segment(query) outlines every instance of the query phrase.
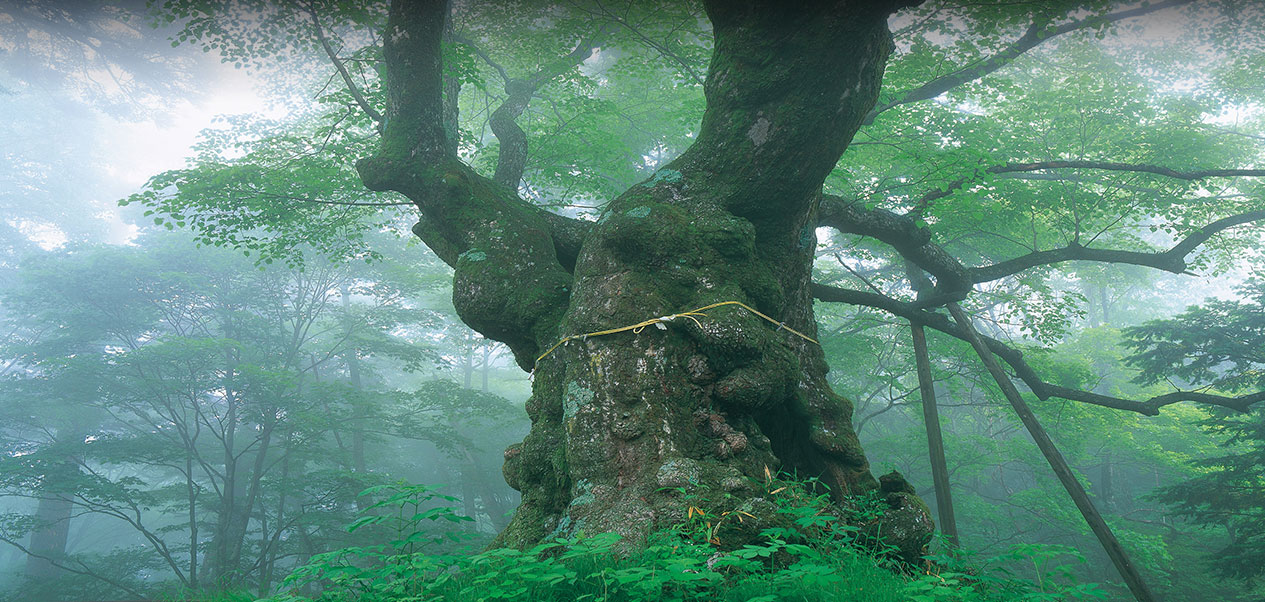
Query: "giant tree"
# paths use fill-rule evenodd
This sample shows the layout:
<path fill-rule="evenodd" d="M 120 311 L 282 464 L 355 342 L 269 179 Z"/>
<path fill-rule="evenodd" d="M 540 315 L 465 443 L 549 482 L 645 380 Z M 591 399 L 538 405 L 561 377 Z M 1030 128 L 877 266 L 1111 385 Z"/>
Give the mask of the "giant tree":
<path fill-rule="evenodd" d="M 465 165 L 452 153 L 443 125 L 441 44 L 445 2 L 396 2 L 390 7 L 383 50 L 388 98 L 379 151 L 356 166 L 368 189 L 400 191 L 422 210 L 415 232 L 454 269 L 454 300 L 461 319 L 487 337 L 507 343 L 523 368 L 534 372 L 530 435 L 506 452 L 506 478 L 523 493 L 523 503 L 501 538 L 511 545 L 530 544 L 554 532 L 586 529 L 642 536 L 655 525 L 679 517 L 684 507 L 673 488 L 692 485 L 713 491 L 742 492 L 769 467 L 818 475 L 839 495 L 877 488 L 851 426 L 849 403 L 829 390 L 821 348 L 813 341 L 811 274 L 821 186 L 875 101 L 891 43 L 886 22 L 899 3 L 777 5 L 718 3 L 707 6 L 716 45 L 705 88 L 709 103 L 695 142 L 683 154 L 608 204 L 601 220 L 589 224 L 549 214 Z M 713 308 L 706 317 L 682 316 L 657 322 L 662 329 L 558 340 L 731 301 L 744 304 Z M 929 523 L 917 515 L 898 534 L 915 541 L 926 534 Z M 747 306 L 777 320 L 772 327 Z"/>
<path fill-rule="evenodd" d="M 513 5 L 542 13 L 511 33 L 525 39 L 515 65 L 487 52 L 506 33 L 478 22 L 461 33 L 453 20 L 475 9 L 465 3 L 396 0 L 384 20 L 318 2 L 285 4 L 267 15 L 251 43 L 231 42 L 233 32 L 181 2 L 195 36 L 235 57 L 256 52 L 260 34 L 316 39 L 344 88 L 325 102 L 347 108 L 310 147 L 352 139 L 358 177 L 370 190 L 396 192 L 359 203 L 343 188 L 322 199 L 245 176 L 257 173 L 225 159 L 161 177 L 138 199 L 167 213 L 189 216 L 204 235 L 229 241 L 253 215 L 303 215 L 287 225 L 305 230 L 313 206 L 410 204 L 421 213 L 414 232 L 454 270 L 453 299 L 463 322 L 511 349 L 520 366 L 534 374 L 530 435 L 506 453 L 505 475 L 524 500 L 500 542 L 523 547 L 554 532 L 612 530 L 635 536 L 681 513 L 676 487 L 745 496 L 767 467 L 820 476 L 840 496 L 877 488 L 852 429 L 849 402 L 830 391 L 816 332 L 812 299 L 871 307 L 959 339 L 975 341 L 982 357 L 998 356 L 1010 371 L 993 370 L 1000 384 L 1018 378 L 1030 393 L 1152 415 L 1171 402 L 1196 401 L 1246 410 L 1261 394 L 1228 397 L 1179 390 L 1142 402 L 1060 386 L 1041 377 L 999 328 L 983 329 L 959 309 L 1011 315 L 1040 343 L 1055 339 L 1077 299 L 1051 288 L 1047 278 L 1065 262 L 1122 263 L 1183 274 L 1216 258 L 1197 249 L 1232 251 L 1260 241 L 1242 226 L 1262 219 L 1252 132 L 1228 131 L 1203 117 L 1254 99 L 1247 85 L 1260 35 L 1236 24 L 1261 19 L 1248 5 L 1232 20 L 1201 12 L 1217 29 L 1207 36 L 1228 59 L 1214 72 L 1218 92 L 1178 98 L 1141 74 L 1145 69 L 1086 41 L 1120 23 L 1164 10 L 1205 10 L 1181 0 L 1126 7 L 1107 2 L 1027 5 L 938 2 L 919 9 L 891 35 L 888 18 L 908 2 L 703 3 L 710 29 L 696 27 L 691 40 L 714 43 L 705 76 L 677 38 L 629 17 L 641 4 Z M 542 207 L 560 181 L 601 173 L 582 160 L 545 165 L 522 161 L 521 103 L 547 102 L 559 123 L 536 131 L 566 136 L 568 122 L 588 115 L 544 92 L 551 81 L 577 89 L 577 105 L 611 98 L 588 74 L 612 45 L 623 53 L 634 42 L 671 65 L 655 100 L 702 91 L 706 105 L 697 123 L 630 152 L 654 170 L 601 206 L 596 220 L 570 218 Z M 855 258 L 887 273 L 853 275 L 870 290 L 812 283 L 818 226 L 867 241 Z M 476 136 L 453 123 L 463 89 L 480 60 L 501 77 L 505 93 L 487 94 L 491 134 Z M 915 550 L 928 525 L 917 500 L 899 492 L 889 497 Z M 569 9 L 594 16 L 553 56 L 539 56 L 552 23 L 571 23 Z M 382 46 L 353 51 L 336 37 L 338 27 L 355 22 L 381 33 Z M 1023 63 L 1025 55 L 1061 40 L 1071 51 Z M 1159 55 L 1164 65 L 1193 71 L 1198 60 Z M 293 169 L 297 155 L 265 171 L 274 176 Z M 347 136 L 342 120 L 359 118 L 360 136 Z M 496 169 L 469 160 L 489 157 L 496 136 Z"/>

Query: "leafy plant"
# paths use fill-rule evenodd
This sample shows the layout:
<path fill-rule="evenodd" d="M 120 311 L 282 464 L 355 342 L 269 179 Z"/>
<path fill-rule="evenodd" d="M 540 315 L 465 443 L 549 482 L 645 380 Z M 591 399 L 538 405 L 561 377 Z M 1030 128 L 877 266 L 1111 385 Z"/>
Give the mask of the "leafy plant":
<path fill-rule="evenodd" d="M 1005 600 L 1046 601 L 1106 599 L 1107 593 L 1094 583 L 1079 583 L 1075 575 L 1075 565 L 1085 563 L 1084 557 L 1076 550 L 1066 546 L 1039 544 L 1016 544 L 1000 554 L 981 559 L 969 551 L 957 550 L 927 557 L 927 570 L 909 585 L 911 600 L 918 602 L 944 602 L 975 599 L 964 595 L 963 586 L 986 592 Z M 1031 572 L 1031 579 L 1021 577 L 1017 574 L 1020 569 Z"/>
<path fill-rule="evenodd" d="M 361 517 L 346 528 L 350 533 L 370 528 L 392 537 L 384 544 L 349 547 L 313 556 L 307 564 L 296 569 L 284 580 L 283 585 L 296 590 L 317 585 L 341 592 L 344 599 L 371 600 L 417 600 L 428 577 L 441 570 L 453 561 L 453 557 L 440 553 L 430 554 L 431 549 L 445 542 L 458 542 L 469 536 L 466 532 L 451 530 L 431 530 L 423 528 L 428 524 L 443 523 L 453 525 L 471 521 L 469 517 L 459 515 L 455 508 L 442 504 L 459 502 L 457 498 L 439 494 L 431 487 L 398 483 L 369 488 L 360 493 L 361 497 L 383 496 L 364 509 Z M 304 599 L 295 595 L 283 595 L 272 599 L 278 602 Z"/>
<path fill-rule="evenodd" d="M 557 537 L 526 550 L 499 548 L 473 554 L 443 549 L 464 537 L 430 528 L 468 521 L 446 503 L 458 502 L 427 487 L 399 484 L 369 489 L 362 496 L 381 496 L 349 530 L 385 528 L 393 538 L 380 546 L 348 548 L 316 556 L 284 581 L 290 592 L 270 598 L 267 602 L 524 601 L 559 600 L 593 602 L 717 600 L 754 602 L 852 600 L 897 601 L 1077 600 L 1103 597 L 1093 584 L 1076 584 L 1062 560 L 1075 553 L 1062 547 L 1022 546 L 981 563 L 986 567 L 1024 559 L 1036 569 L 1036 581 L 1027 581 L 1000 570 L 981 570 L 964 554 L 929 558 L 925 570 L 913 574 L 871 547 L 860 535 L 861 528 L 846 522 L 860 516 L 881 521 L 881 509 L 867 496 L 844 505 L 845 513 L 824 494 L 818 482 L 768 479 L 764 494 L 770 503 L 772 520 L 760 511 L 736 510 L 716 514 L 700 506 L 702 495 L 685 495 L 686 521 L 651 534 L 645 546 L 629 546 L 617 533 L 584 534 Z M 757 540 L 739 545 L 724 540 L 726 523 L 750 524 L 763 520 L 781 525 L 762 529 Z M 322 590 L 311 597 L 300 592 Z"/>

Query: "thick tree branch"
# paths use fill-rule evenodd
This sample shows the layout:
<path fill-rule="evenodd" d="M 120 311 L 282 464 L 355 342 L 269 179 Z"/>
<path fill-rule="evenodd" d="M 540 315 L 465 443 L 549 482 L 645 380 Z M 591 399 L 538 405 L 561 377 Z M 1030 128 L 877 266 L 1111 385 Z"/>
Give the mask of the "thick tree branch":
<path fill-rule="evenodd" d="M 573 272 L 582 244 L 592 230 L 594 222 L 575 218 L 571 218 L 550 212 L 541 210 L 541 215 L 550 229 L 558 261 L 569 272 Z"/>
<path fill-rule="evenodd" d="M 1176 391 L 1141 401 L 1124 399 L 1055 385 L 1042 380 L 1024 358 L 1022 352 L 996 339 L 980 334 L 981 338 L 991 352 L 1009 365 L 1019 379 L 1040 399 L 1045 400 L 1053 397 L 1116 409 L 1131 411 L 1150 416 L 1157 415 L 1162 407 L 1186 401 L 1221 406 L 1244 413 L 1254 404 L 1265 400 L 1265 391 L 1236 397 L 1228 397 L 1193 391 Z M 902 301 L 874 293 L 814 283 L 812 287 L 814 298 L 828 302 L 837 302 L 875 308 L 938 331 L 963 341 L 969 342 L 967 333 L 945 315 L 919 308 L 916 303 Z"/>
<path fill-rule="evenodd" d="M 890 245 L 905 258 L 937 278 L 936 294 L 924 302 L 943 303 L 947 300 L 960 300 L 973 284 L 992 281 L 1038 266 L 1078 260 L 1139 265 L 1182 274 L 1187 268 L 1185 257 L 1215 234 L 1233 227 L 1265 219 L 1265 211 L 1253 211 L 1220 219 L 1200 229 L 1164 252 L 1143 252 L 1089 248 L 1074 242 L 1062 248 L 1035 252 L 989 266 L 966 268 L 940 247 L 930 242 L 930 232 L 911 219 L 922 214 L 932 201 L 949 196 L 969 182 L 971 178 L 961 178 L 940 189 L 934 190 L 919 198 L 910 214 L 902 215 L 880 209 L 866 209 L 860 200 L 848 200 L 832 195 L 823 195 L 818 225 L 831 227 L 841 232 L 871 237 Z M 1048 161 L 1029 163 L 1014 163 L 992 166 L 983 171 L 993 174 L 1022 173 L 1051 169 L 1094 169 L 1148 173 L 1184 180 L 1195 180 L 1216 177 L 1250 177 L 1265 176 L 1265 169 L 1220 169 L 1181 171 L 1154 165 L 1091 161 Z"/>
<path fill-rule="evenodd" d="M 1009 64 L 1018 57 L 1046 41 L 1070 32 L 1096 27 L 1147 14 L 1171 7 L 1187 4 L 1194 0 L 1168 0 L 1099 17 L 1076 20 L 1051 28 L 1034 22 L 1019 39 L 1004 49 L 989 57 L 971 65 L 937 78 L 917 88 L 907 91 L 891 101 L 878 106 L 866 116 L 865 124 L 871 123 L 880 113 L 902 105 L 931 99 L 962 85 L 981 78 L 996 71 Z"/>
<path fill-rule="evenodd" d="M 383 44 L 383 57 L 388 70 L 386 78 L 387 104 L 381 147 L 377 155 L 358 166 L 367 186 L 375 190 L 405 188 L 416 179 L 409 168 L 414 166 L 434 168 L 447 162 L 446 136 L 443 130 L 442 73 L 440 44 L 446 16 L 446 3 L 442 0 L 395 0 L 391 3 Z"/>
<path fill-rule="evenodd" d="M 1228 397 L 1193 391 L 1178 391 L 1156 396 L 1141 402 L 1120 399 L 1091 392 L 1046 384 L 1046 389 L 1050 396 L 1102 406 L 1134 411 L 1147 415 L 1158 415 L 1160 408 L 1177 403 L 1188 401 L 1224 407 L 1241 412 L 1247 412 L 1251 405 L 1265 400 L 1265 391 L 1233 397 Z"/>
<path fill-rule="evenodd" d="M 834 195 L 823 194 L 819 212 L 818 225 L 835 228 L 840 232 L 870 237 L 892 246 L 901 256 L 937 278 L 934 291 L 918 301 L 920 305 L 937 304 L 965 298 L 973 283 L 966 268 L 956 259 L 931 241 L 931 233 L 927 228 L 919 226 L 912 218 L 882 209 L 868 209 L 859 201 L 850 201 Z"/>
<path fill-rule="evenodd" d="M 543 85 L 583 63 L 598 47 L 600 40 L 610 32 L 603 26 L 586 39 L 580 41 L 569 53 L 546 65 L 528 77 L 516 79 L 511 77 L 505 67 L 495 60 L 473 39 L 456 33 L 449 34 L 453 41 L 467 46 L 499 74 L 505 83 L 505 88 L 509 96 L 491 115 L 489 124 L 499 143 L 498 161 L 492 180 L 516 191 L 521 181 L 527 158 L 528 147 L 526 135 L 515 121 L 526 108 L 533 94 Z M 569 271 L 573 269 L 581 244 L 591 229 L 591 222 L 570 218 L 541 210 L 541 215 L 550 225 L 559 261 Z"/>
<path fill-rule="evenodd" d="M 387 112 L 379 149 L 375 155 L 356 164 L 363 182 L 371 190 L 394 190 L 407 196 L 423 213 L 413 231 L 454 269 L 453 303 L 463 321 L 487 337 L 508 344 L 520 365 L 530 369 L 540 348 L 556 340 L 556 329 L 569 299 L 571 278 L 568 267 L 575 259 L 561 255 L 573 248 L 576 226 L 554 239 L 559 224 L 570 224 L 517 196 L 516 191 L 484 178 L 452 155 L 445 130 L 440 45 L 447 15 L 446 0 L 392 0 L 385 32 L 383 54 L 386 67 Z"/>
<path fill-rule="evenodd" d="M 969 269 L 970 277 L 974 283 L 988 282 L 1012 275 L 1034 267 L 1076 260 L 1128 264 L 1150 267 L 1178 274 L 1186 272 L 1187 266 L 1185 259 L 1193 250 L 1216 234 L 1233 227 L 1265 219 L 1265 209 L 1227 217 L 1210 223 L 1163 252 L 1141 252 L 1120 250 L 1088 248 L 1074 242 L 1064 247 L 1035 252 L 991 265 Z"/>

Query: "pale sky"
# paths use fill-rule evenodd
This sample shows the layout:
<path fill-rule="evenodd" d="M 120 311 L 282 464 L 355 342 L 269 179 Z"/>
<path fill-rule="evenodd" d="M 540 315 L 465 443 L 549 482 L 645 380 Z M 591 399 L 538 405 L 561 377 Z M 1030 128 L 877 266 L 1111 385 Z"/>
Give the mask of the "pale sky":
<path fill-rule="evenodd" d="M 214 121 L 217 116 L 250 113 L 260 113 L 271 118 L 284 117 L 285 110 L 271 105 L 257 92 L 254 81 L 246 72 L 221 64 L 215 81 L 208 82 L 212 87 L 205 97 L 196 102 L 182 101 L 174 113 L 162 119 L 139 122 L 128 122 L 105 117 L 110 148 L 115 150 L 103 162 L 107 171 L 114 179 L 110 190 L 124 190 L 123 195 L 136 191 L 151 177 L 164 171 L 184 167 L 201 130 L 218 126 Z M 120 207 L 114 206 L 117 199 L 95 199 L 111 208 L 111 242 L 123 242 L 135 236 L 138 228 L 124 222 L 119 215 Z"/>
<path fill-rule="evenodd" d="M 96 124 L 95 131 L 83 133 L 90 139 L 67 140 L 65 144 L 87 144 L 93 151 L 94 161 L 108 179 L 92 184 L 82 197 L 64 199 L 70 208 L 87 210 L 108 223 L 105 242 L 117 244 L 128 243 L 140 230 L 133 224 L 140 212 L 119 207 L 116 201 L 140 189 L 149 178 L 164 171 L 184 167 L 200 131 L 217 126 L 216 116 L 249 113 L 259 113 L 271 118 L 285 117 L 285 109 L 268 102 L 258 91 L 252 76 L 229 65 L 217 64 L 210 71 L 214 78 L 202 82 L 204 95 L 194 101 L 182 100 L 175 104 L 175 108 L 142 121 L 130 120 L 99 111 L 92 117 Z M 66 235 L 53 224 L 23 220 L 10 222 L 22 230 L 30 239 L 46 249 L 57 248 L 67 241 Z M 35 148 L 25 152 L 20 139 L 9 150 L 20 156 L 29 153 L 31 159 L 39 159 Z M 29 102 L 39 102 L 39 95 L 23 96 Z"/>

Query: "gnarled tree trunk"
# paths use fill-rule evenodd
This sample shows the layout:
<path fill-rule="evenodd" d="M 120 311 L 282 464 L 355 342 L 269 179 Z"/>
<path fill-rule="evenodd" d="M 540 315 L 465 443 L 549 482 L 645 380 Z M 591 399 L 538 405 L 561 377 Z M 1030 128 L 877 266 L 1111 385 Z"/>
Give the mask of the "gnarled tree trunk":
<path fill-rule="evenodd" d="M 636 540 L 658 525 L 681 519 L 687 507 L 678 487 L 716 499 L 754 497 L 767 469 L 821 477 L 839 496 L 878 488 L 851 425 L 851 403 L 829 390 L 822 348 L 735 305 L 720 306 L 695 319 L 679 318 L 659 328 L 572 340 L 536 359 L 563 337 L 615 328 L 724 301 L 739 301 L 811 337 L 815 332 L 810 280 L 821 186 L 875 101 L 891 44 L 886 21 L 898 2 L 708 2 L 716 48 L 705 87 L 707 107 L 696 142 L 678 158 L 611 202 L 595 224 L 552 215 L 523 201 L 510 189 L 475 173 L 451 154 L 442 129 L 440 43 L 443 0 L 395 0 L 385 34 L 388 108 L 380 152 L 357 166 L 370 189 L 400 191 L 416 203 L 423 215 L 414 231 L 455 270 L 454 301 L 462 320 L 485 336 L 508 344 L 522 368 L 536 371 L 528 409 L 534 427 L 524 441 L 506 451 L 505 477 L 523 495 L 522 504 L 498 542 L 524 548 L 557 533 L 614 531 Z M 884 527 L 904 548 L 915 553 L 931 531 L 924 505 L 898 485 L 889 489 L 899 523 Z"/>

